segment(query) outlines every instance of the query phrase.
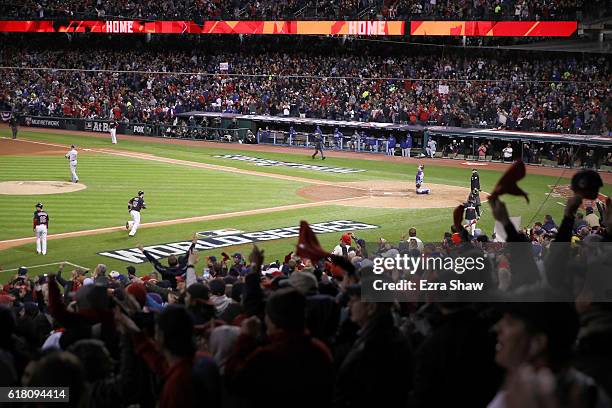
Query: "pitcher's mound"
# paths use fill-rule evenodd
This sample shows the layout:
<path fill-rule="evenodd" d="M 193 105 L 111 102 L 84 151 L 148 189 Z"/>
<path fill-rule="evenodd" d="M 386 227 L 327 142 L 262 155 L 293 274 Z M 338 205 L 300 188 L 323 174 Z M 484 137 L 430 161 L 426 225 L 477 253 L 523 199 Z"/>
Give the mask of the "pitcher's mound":
<path fill-rule="evenodd" d="M 297 192 L 302 196 L 313 200 L 348 199 L 334 204 L 349 206 L 371 208 L 388 208 L 409 209 L 432 208 L 445 208 L 454 207 L 465 202 L 470 192 L 469 188 L 447 185 L 426 183 L 425 187 L 432 189 L 430 195 L 416 195 L 414 183 L 409 182 L 383 181 L 371 180 L 361 182 L 340 183 L 332 185 L 315 185 L 302 188 Z M 488 195 L 481 192 L 481 200 L 485 201 Z"/>
<path fill-rule="evenodd" d="M 87 186 L 81 183 L 77 183 L 58 181 L 7 181 L 3 182 L 0 182 L 0 194 L 5 195 L 36 195 L 55 194 L 73 192 L 85 189 Z"/>

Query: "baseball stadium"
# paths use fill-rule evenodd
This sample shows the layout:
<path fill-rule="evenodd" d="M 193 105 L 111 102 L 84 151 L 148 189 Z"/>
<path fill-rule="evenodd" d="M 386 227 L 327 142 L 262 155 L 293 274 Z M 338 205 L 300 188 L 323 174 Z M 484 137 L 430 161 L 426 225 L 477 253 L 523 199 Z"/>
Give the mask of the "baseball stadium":
<path fill-rule="evenodd" d="M 612 407 L 612 276 L 612 46 L 612 7 L 607 1 L 435 0 L 143 1 L 27 0 L 0 5 L 0 326 L 0 406 L 44 406 L 53 401 L 76 407 L 283 407 Z"/>

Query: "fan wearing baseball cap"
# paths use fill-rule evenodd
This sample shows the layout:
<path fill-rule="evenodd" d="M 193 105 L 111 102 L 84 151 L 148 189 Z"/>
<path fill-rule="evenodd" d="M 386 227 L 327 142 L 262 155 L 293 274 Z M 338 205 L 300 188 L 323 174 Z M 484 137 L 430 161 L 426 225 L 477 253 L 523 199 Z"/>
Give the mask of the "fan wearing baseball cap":
<path fill-rule="evenodd" d="M 348 232 L 350 233 L 344 233 L 341 237 L 338 244 L 334 249 L 332 252 L 333 255 L 342 256 L 348 256 L 349 249 L 351 245 L 352 235 L 352 233 Z"/>

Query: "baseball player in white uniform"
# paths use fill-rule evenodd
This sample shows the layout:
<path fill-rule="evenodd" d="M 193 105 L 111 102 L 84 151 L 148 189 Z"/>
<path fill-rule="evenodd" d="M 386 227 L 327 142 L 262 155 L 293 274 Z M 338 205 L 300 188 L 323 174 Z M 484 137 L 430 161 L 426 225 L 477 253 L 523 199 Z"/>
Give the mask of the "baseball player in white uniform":
<path fill-rule="evenodd" d="M 131 216 L 132 221 L 126 222 L 126 230 L 130 230 L 129 235 L 131 237 L 135 236 L 137 230 L 140 224 L 140 212 L 142 209 L 146 209 L 146 205 L 144 201 L 144 191 L 139 191 L 137 196 L 129 200 L 128 205 L 128 210 Z"/>
<path fill-rule="evenodd" d="M 112 144 L 117 144 L 116 134 L 117 126 L 118 125 L 116 121 L 113 120 L 109 125 L 109 130 L 111 137 Z"/>
<path fill-rule="evenodd" d="M 33 221 L 33 230 L 36 234 L 36 239 L 37 253 L 39 254 L 46 255 L 47 249 L 47 235 L 49 220 L 49 216 L 47 212 L 43 211 L 43 203 L 37 203 L 35 207 L 36 211 L 34 212 Z"/>
<path fill-rule="evenodd" d="M 76 183 L 80 180 L 79 179 L 76 173 L 77 163 L 77 159 L 78 153 L 75 147 L 75 145 L 71 145 L 71 149 L 65 156 L 69 161 L 71 176 L 71 181 L 75 183 Z"/>

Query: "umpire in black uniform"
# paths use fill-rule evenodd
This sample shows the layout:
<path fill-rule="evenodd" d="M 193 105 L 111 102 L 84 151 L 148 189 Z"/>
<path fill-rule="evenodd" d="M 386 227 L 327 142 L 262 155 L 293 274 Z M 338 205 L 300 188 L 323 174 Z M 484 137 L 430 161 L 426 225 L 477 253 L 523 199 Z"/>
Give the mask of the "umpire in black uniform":
<path fill-rule="evenodd" d="M 472 169 L 471 181 L 471 185 L 470 190 L 473 191 L 476 189 L 480 192 L 481 190 L 479 177 L 478 173 L 476 169 Z"/>
<path fill-rule="evenodd" d="M 315 151 L 313 155 L 312 154 L 312 159 L 316 158 L 317 153 L 321 153 L 322 160 L 326 160 L 323 151 L 323 141 L 321 133 L 317 132 L 315 132 L 314 137 Z"/>
<path fill-rule="evenodd" d="M 479 219 L 481 215 L 481 201 L 479 195 L 481 189 L 479 177 L 478 173 L 476 169 L 472 169 L 471 184 L 471 188 L 470 186 L 471 191 L 468 197 L 468 202 L 472 202 L 474 205 L 476 214 Z"/>
<path fill-rule="evenodd" d="M 15 114 L 12 114 L 10 119 L 9 120 L 9 124 L 11 128 L 12 132 L 12 139 L 16 139 L 17 138 L 18 128 L 18 120 Z"/>

